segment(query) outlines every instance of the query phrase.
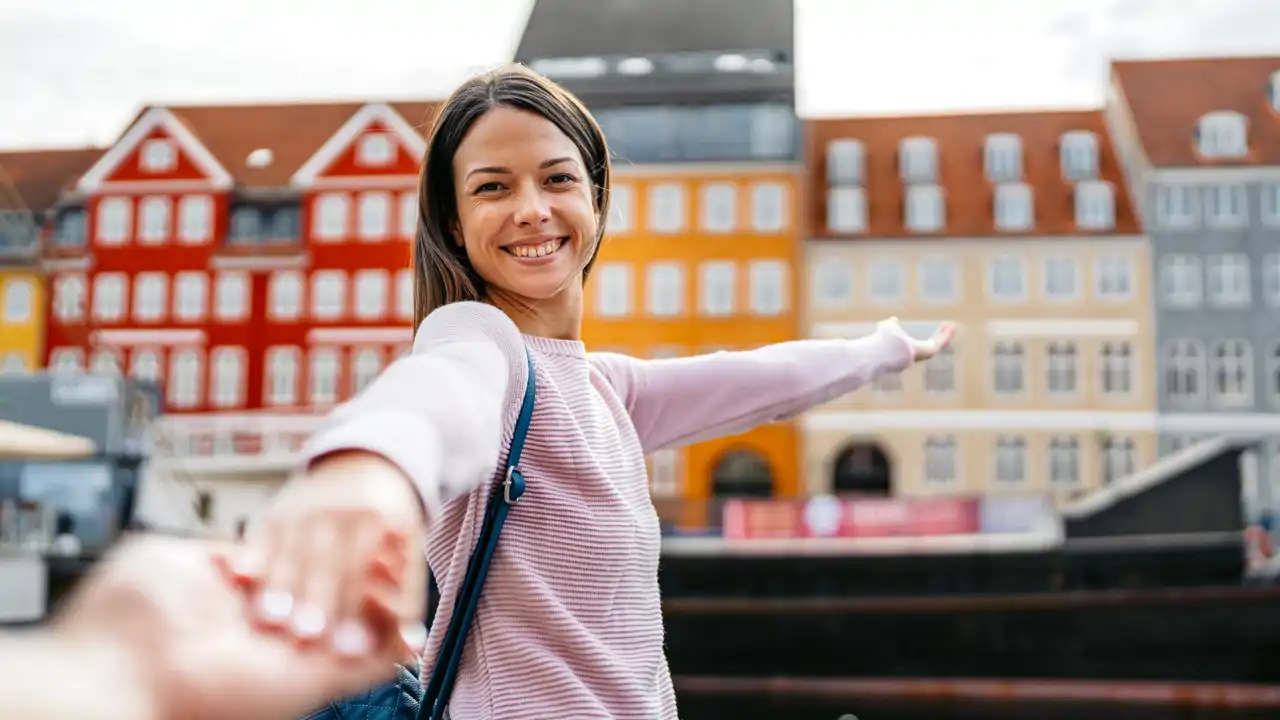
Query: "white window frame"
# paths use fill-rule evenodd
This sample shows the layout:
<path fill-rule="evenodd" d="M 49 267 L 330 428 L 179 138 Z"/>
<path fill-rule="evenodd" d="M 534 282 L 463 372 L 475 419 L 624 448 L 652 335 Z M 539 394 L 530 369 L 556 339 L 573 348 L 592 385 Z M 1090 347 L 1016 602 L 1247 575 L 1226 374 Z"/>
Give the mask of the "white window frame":
<path fill-rule="evenodd" d="M 84 355 L 82 350 L 78 348 L 61 347 L 51 350 L 48 368 L 52 373 L 64 375 L 81 373 L 84 366 Z"/>
<path fill-rule="evenodd" d="M 1202 264 L 1200 257 L 1190 254 L 1174 254 L 1163 256 L 1160 260 L 1159 294 L 1161 303 L 1164 307 L 1194 308 L 1200 306 L 1203 301 L 1204 288 Z"/>
<path fill-rule="evenodd" d="M 307 376 L 307 390 L 308 402 L 314 406 L 327 406 L 338 402 L 341 377 L 341 353 L 338 348 L 330 346 L 322 346 L 310 349 Z"/>
<path fill-rule="evenodd" d="M 1223 110 L 1207 113 L 1198 120 L 1196 128 L 1196 142 L 1197 152 L 1203 157 L 1216 159 L 1244 157 L 1248 152 L 1248 137 L 1249 125 L 1248 120 L 1243 114 L 1232 111 Z"/>
<path fill-rule="evenodd" d="M 172 171 L 177 165 L 178 154 L 174 141 L 168 138 L 153 138 L 144 142 L 140 149 L 138 158 L 139 164 L 139 169 L 149 173 L 163 173 Z"/>
<path fill-rule="evenodd" d="M 917 270 L 920 301 L 930 304 L 950 304 L 956 301 L 960 293 L 960 281 L 957 263 L 953 256 L 929 256 L 921 258 Z"/>
<path fill-rule="evenodd" d="M 4 300 L 3 317 L 5 322 L 17 324 L 30 322 L 34 301 L 34 285 L 31 279 L 18 276 L 12 276 L 4 282 Z"/>
<path fill-rule="evenodd" d="M 390 280 L 388 271 L 380 269 L 364 269 L 356 272 L 354 278 L 354 313 L 357 318 L 364 320 L 381 320 L 387 315 L 387 309 Z"/>
<path fill-rule="evenodd" d="M 1247 187 L 1239 183 L 1225 183 L 1208 186 L 1203 189 L 1203 196 L 1205 203 L 1205 217 L 1206 225 L 1220 229 L 1238 229 L 1248 226 L 1250 207 Z"/>
<path fill-rule="evenodd" d="M 839 186 L 863 185 L 865 181 L 865 146 L 861 141 L 850 138 L 842 138 L 828 142 L 826 150 L 826 176 L 828 185 Z"/>
<path fill-rule="evenodd" d="M 347 274 L 340 270 L 319 270 L 312 273 L 311 280 L 311 317 L 317 320 L 334 321 L 345 317 L 347 313 Z"/>
<path fill-rule="evenodd" d="M 1028 294 L 1028 276 L 1026 259 L 1018 256 L 1005 254 L 991 257 L 987 265 L 987 295 L 989 300 L 1003 303 L 1024 301 Z"/>
<path fill-rule="evenodd" d="M 248 273 L 241 271 L 222 271 L 217 274 L 215 283 L 214 300 L 214 315 L 216 319 L 226 322 L 233 322 L 245 320 L 250 313 L 251 295 L 250 281 Z"/>
<path fill-rule="evenodd" d="M 998 396 L 1016 396 L 1024 394 L 1027 390 L 1026 376 L 1027 372 L 1027 357 L 1025 349 L 1019 342 L 995 342 L 992 347 L 992 392 Z"/>
<path fill-rule="evenodd" d="M 790 208 L 788 186 L 780 182 L 757 182 L 752 185 L 750 197 L 752 230 L 762 233 L 779 233 L 785 231 L 789 225 Z"/>
<path fill-rule="evenodd" d="M 401 239 L 412 241 L 416 239 L 417 224 L 419 215 L 418 210 L 419 197 L 416 191 L 407 191 L 399 193 L 397 201 L 397 232 Z"/>
<path fill-rule="evenodd" d="M 956 382 L 958 361 L 953 343 L 944 348 L 923 366 L 923 386 L 926 394 L 933 397 L 954 395 L 957 391 Z"/>
<path fill-rule="evenodd" d="M 611 235 L 630 232 L 634 230 L 635 213 L 635 192 L 633 186 L 625 184 L 614 184 L 610 192 L 610 202 L 609 215 L 605 230 Z"/>
<path fill-rule="evenodd" d="M 1095 293 L 1098 298 L 1111 302 L 1126 301 L 1132 299 L 1134 290 L 1134 276 L 1132 259 L 1126 255 L 1104 254 L 1096 258 L 1095 273 Z"/>
<path fill-rule="evenodd" d="M 1280 253 L 1271 253 L 1263 257 L 1261 272 L 1263 299 L 1267 306 L 1275 308 L 1280 306 Z"/>
<path fill-rule="evenodd" d="M 338 242 L 346 239 L 350 231 L 351 213 L 351 199 L 348 193 L 330 192 L 317 195 L 313 204 L 312 238 L 321 242 Z"/>
<path fill-rule="evenodd" d="M 591 275 L 594 279 L 596 299 L 596 313 L 599 317 L 616 318 L 628 316 L 633 312 L 634 283 L 632 266 L 627 263 L 609 262 L 602 263 L 594 269 Z"/>
<path fill-rule="evenodd" d="M 129 371 L 130 377 L 140 381 L 149 382 L 157 382 L 161 375 L 161 351 L 155 348 L 141 347 L 135 347 L 130 351 Z"/>
<path fill-rule="evenodd" d="M 1136 443 L 1132 438 L 1124 436 L 1108 436 L 1102 441 L 1100 449 L 1100 456 L 1102 467 L 1102 484 L 1107 486 L 1132 474 L 1136 469 Z"/>
<path fill-rule="evenodd" d="M 881 306 L 898 304 L 904 300 L 906 293 L 906 271 L 901 260 L 896 258 L 879 257 L 873 259 L 868 263 L 866 281 L 869 299 L 872 304 Z"/>
<path fill-rule="evenodd" d="M 1113 186 L 1108 182 L 1097 180 L 1077 182 L 1075 189 L 1075 219 L 1077 228 L 1090 231 L 1106 231 L 1113 230 L 1115 226 L 1115 195 Z"/>
<path fill-rule="evenodd" d="M 1080 297 L 1080 270 L 1078 258 L 1068 255 L 1053 255 L 1043 258 L 1043 295 L 1047 300 L 1059 302 L 1075 300 Z M 1055 287 L 1055 280 L 1067 280 L 1067 284 L 1061 287 Z"/>
<path fill-rule="evenodd" d="M 815 307 L 827 309 L 847 307 L 852 304 L 854 297 L 854 268 L 846 262 L 836 259 L 823 259 L 815 262 L 811 267 L 812 278 L 810 290 L 811 300 Z"/>
<path fill-rule="evenodd" d="M 1052 487 L 1074 487 L 1080 484 L 1080 476 L 1081 456 L 1079 439 L 1075 436 L 1052 436 L 1049 441 L 1048 451 L 1049 481 Z"/>
<path fill-rule="evenodd" d="M 212 197 L 208 195 L 186 195 L 181 198 L 178 207 L 178 239 L 185 244 L 202 244 L 212 240 L 214 205 Z"/>
<path fill-rule="evenodd" d="M 172 317 L 179 322 L 200 322 L 207 316 L 207 309 L 209 301 L 208 275 L 201 271 L 181 271 L 174 276 L 172 298 L 173 302 Z"/>
<path fill-rule="evenodd" d="M 405 268 L 396 272 L 396 317 L 401 320 L 412 321 L 415 312 L 414 277 L 412 268 Z"/>
<path fill-rule="evenodd" d="M 179 347 L 171 350 L 169 357 L 169 368 L 166 374 L 167 401 L 172 407 L 186 409 L 198 407 L 201 401 L 202 359 L 200 349 L 192 347 Z"/>
<path fill-rule="evenodd" d="M 750 261 L 748 266 L 749 304 L 752 313 L 761 316 L 777 316 L 786 313 L 789 307 L 789 262 L 777 259 L 759 259 Z"/>
<path fill-rule="evenodd" d="M 67 273 L 58 275 L 54 283 L 54 294 L 53 311 L 55 318 L 62 322 L 83 321 L 87 309 L 86 302 L 88 291 L 86 276 L 82 273 Z"/>
<path fill-rule="evenodd" d="M 1223 407 L 1241 407 L 1253 405 L 1254 383 L 1253 377 L 1254 361 L 1250 343 L 1242 339 L 1219 339 L 1212 343 L 1209 356 L 1211 375 L 1211 397 L 1215 405 Z"/>
<path fill-rule="evenodd" d="M 264 404 L 271 406 L 296 406 L 300 371 L 301 350 L 294 346 L 272 346 L 266 351 L 266 381 L 263 385 Z"/>
<path fill-rule="evenodd" d="M 357 229 L 357 238 L 363 241 L 380 241 L 389 238 L 391 226 L 392 199 L 390 193 L 382 191 L 365 191 L 358 196 Z"/>
<path fill-rule="evenodd" d="M 1074 130 L 1063 133 L 1060 139 L 1060 156 L 1059 161 L 1063 178 L 1068 181 L 1077 182 L 1092 180 L 1098 177 L 1099 169 L 1099 138 L 1094 132 L 1083 130 Z"/>
<path fill-rule="evenodd" d="M 666 498 L 677 497 L 681 494 L 682 478 L 680 455 L 679 451 L 674 449 L 656 451 L 649 456 L 649 480 L 651 496 L 659 498 Z"/>
<path fill-rule="evenodd" d="M 650 231 L 659 234 L 675 234 L 685 229 L 687 221 L 687 207 L 686 188 L 682 183 L 664 182 L 652 185 L 648 192 L 648 221 Z"/>
<path fill-rule="evenodd" d="M 946 222 L 946 192 L 942 186 L 935 184 L 917 184 L 906 187 L 905 216 L 904 220 L 907 231 L 917 233 L 934 233 L 944 229 Z"/>
<path fill-rule="evenodd" d="M 214 348 L 210 354 L 210 391 L 209 400 L 211 405 L 218 408 L 231 408 L 243 406 L 245 397 L 245 385 L 247 365 L 247 354 L 245 348 L 233 346 L 219 346 Z"/>
<path fill-rule="evenodd" d="M 96 227 L 96 238 L 99 245 L 108 246 L 117 246 L 125 244 L 131 233 L 133 208 L 133 203 L 131 199 L 126 197 L 108 197 L 100 200 L 97 208 Z"/>
<path fill-rule="evenodd" d="M 1162 393 L 1171 404 L 1186 406 L 1199 404 L 1203 399 L 1207 391 L 1206 362 L 1205 349 L 1199 341 L 1182 338 L 1168 340 L 1162 349 L 1162 361 L 1160 365 Z M 1177 388 L 1170 385 L 1171 376 L 1176 376 Z M 1195 386 L 1188 391 L 1187 385 Z"/>
<path fill-rule="evenodd" d="M 1099 348 L 1099 391 L 1103 396 L 1112 397 L 1132 396 L 1135 391 L 1134 374 L 1136 365 L 1135 354 L 1136 350 L 1133 344 L 1127 341 L 1104 341 Z"/>
<path fill-rule="evenodd" d="M 907 184 L 929 184 L 936 183 L 938 175 L 938 159 L 937 142 L 932 137 L 920 136 L 902 138 L 899 143 L 898 156 L 899 160 L 900 180 Z"/>
<path fill-rule="evenodd" d="M 1163 184 L 1156 188 L 1156 221 L 1160 227 L 1168 229 L 1192 229 L 1198 225 L 1200 213 L 1200 188 L 1185 184 Z"/>
<path fill-rule="evenodd" d="M 984 170 L 988 181 L 995 183 L 1018 183 L 1022 178 L 1022 145 L 1020 136 L 1013 133 L 993 133 L 986 136 L 984 144 Z"/>
<path fill-rule="evenodd" d="M 1251 303 L 1251 278 L 1248 254 L 1242 253 L 1210 254 L 1205 260 L 1206 295 L 1210 305 L 1216 307 L 1248 307 Z"/>
<path fill-rule="evenodd" d="M 163 244 L 168 237 L 172 211 L 172 203 L 168 197 L 160 196 L 149 196 L 141 199 L 139 203 L 139 226 L 137 236 L 138 244 L 153 245 Z"/>
<path fill-rule="evenodd" d="M 700 219 L 701 229 L 710 233 L 729 233 L 737 228 L 738 202 L 738 188 L 733 182 L 715 182 L 704 184 L 700 190 Z"/>
<path fill-rule="evenodd" d="M 301 318 L 306 302 L 306 286 L 302 272 L 295 270 L 280 270 L 272 273 L 269 283 L 268 292 L 268 311 L 274 320 L 296 320 Z"/>
<path fill-rule="evenodd" d="M 700 315 L 716 317 L 723 317 L 735 314 L 737 305 L 737 265 L 731 261 L 711 261 L 700 264 L 698 271 L 698 294 Z"/>
<path fill-rule="evenodd" d="M 89 373 L 97 375 L 103 375 L 115 377 L 120 375 L 120 357 L 119 352 L 114 349 L 104 347 L 94 351 L 89 364 Z"/>
<path fill-rule="evenodd" d="M 349 375 L 350 385 L 350 396 L 354 397 L 360 393 L 374 381 L 382 371 L 384 359 L 382 349 L 374 347 L 362 347 L 354 349 L 351 354 L 351 367 Z"/>
<path fill-rule="evenodd" d="M 95 320 L 110 323 L 118 322 L 124 319 L 128 305 L 128 298 L 127 275 L 119 272 L 105 272 L 95 275 L 92 299 L 92 315 Z"/>
<path fill-rule="evenodd" d="M 1073 342 L 1065 341 L 1063 342 L 1049 342 L 1046 346 L 1046 390 L 1052 396 L 1069 396 L 1078 394 L 1080 389 L 1079 374 L 1079 350 Z"/>
<path fill-rule="evenodd" d="M 994 206 L 993 211 L 996 229 L 1005 232 L 1024 232 L 1034 227 L 1035 219 L 1033 190 L 1029 184 L 1021 182 L 1004 182 L 996 186 L 993 200 Z"/>
<path fill-rule="evenodd" d="M 167 317 L 167 303 L 168 275 L 163 272 L 141 272 L 134 279 L 132 314 L 135 321 L 148 324 L 159 323 Z"/>
<path fill-rule="evenodd" d="M 651 263 L 646 270 L 646 309 L 649 315 L 660 317 L 673 317 L 684 313 L 685 287 L 685 272 L 682 264 L 668 261 Z"/>
<path fill-rule="evenodd" d="M 367 132 L 358 138 L 356 149 L 356 163 L 365 167 L 386 167 L 394 164 L 397 158 L 398 143 L 393 135 L 387 132 Z"/>
<path fill-rule="evenodd" d="M 958 480 L 958 448 L 956 439 L 954 435 L 930 435 L 924 440 L 923 455 L 923 479 L 926 486 L 943 487 L 952 485 Z"/>
<path fill-rule="evenodd" d="M 994 478 L 996 483 L 1003 486 L 1023 484 L 1027 480 L 1026 467 L 1026 439 L 1020 436 L 1000 436 L 995 440 L 994 453 Z"/>
<path fill-rule="evenodd" d="M 827 230 L 833 234 L 850 234 L 865 233 L 868 228 L 866 193 L 862 187 L 834 187 L 827 190 Z"/>

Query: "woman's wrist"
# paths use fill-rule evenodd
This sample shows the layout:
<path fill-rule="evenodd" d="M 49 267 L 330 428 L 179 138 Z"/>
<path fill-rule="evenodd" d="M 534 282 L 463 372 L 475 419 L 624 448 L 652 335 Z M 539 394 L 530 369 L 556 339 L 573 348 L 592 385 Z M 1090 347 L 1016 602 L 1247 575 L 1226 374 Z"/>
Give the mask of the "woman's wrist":
<path fill-rule="evenodd" d="M 338 483 L 359 482 L 361 491 L 372 505 L 379 509 L 394 523 L 408 525 L 419 530 L 425 526 L 426 513 L 420 494 L 410 478 L 396 465 L 381 455 L 361 450 L 350 450 L 329 454 L 315 460 L 307 471 L 308 485 L 316 481 Z"/>

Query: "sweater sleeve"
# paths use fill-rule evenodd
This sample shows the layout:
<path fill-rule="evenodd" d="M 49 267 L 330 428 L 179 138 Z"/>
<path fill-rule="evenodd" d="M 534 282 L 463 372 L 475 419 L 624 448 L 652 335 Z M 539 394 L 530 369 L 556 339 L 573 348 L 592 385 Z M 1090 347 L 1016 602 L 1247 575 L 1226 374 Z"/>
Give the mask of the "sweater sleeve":
<path fill-rule="evenodd" d="M 411 354 L 393 363 L 358 396 L 335 409 L 303 449 L 303 461 L 308 468 L 326 455 L 345 450 L 359 450 L 376 453 L 394 464 L 413 482 L 429 515 L 433 515 L 443 503 L 467 493 L 493 474 L 499 455 L 512 397 L 521 397 L 527 377 L 523 341 L 516 326 L 498 309 L 476 302 L 448 304 L 429 315 L 418 328 Z"/>
<path fill-rule="evenodd" d="M 857 339 L 811 339 L 772 344 L 750 351 L 714 353 L 680 358 L 644 360 L 616 354 L 597 353 L 594 360 L 625 402 L 645 453 L 739 433 L 765 423 L 787 420 L 815 406 L 847 394 L 886 373 L 902 371 L 912 364 L 914 353 L 907 336 L 898 326 L 880 325 L 874 334 Z"/>

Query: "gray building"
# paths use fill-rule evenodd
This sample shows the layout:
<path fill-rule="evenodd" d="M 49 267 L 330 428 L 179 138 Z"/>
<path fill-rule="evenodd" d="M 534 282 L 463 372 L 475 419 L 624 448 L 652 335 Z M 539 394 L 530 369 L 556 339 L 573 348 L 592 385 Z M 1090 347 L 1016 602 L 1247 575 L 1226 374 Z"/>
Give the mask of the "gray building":
<path fill-rule="evenodd" d="M 1246 493 L 1250 512 L 1269 515 L 1280 509 L 1280 56 L 1114 62 L 1109 86 L 1107 116 L 1127 181 L 1139 207 L 1152 247 L 1161 448 L 1166 453 L 1205 436 L 1235 434 L 1267 436 L 1254 471 L 1256 481 Z"/>
<path fill-rule="evenodd" d="M 617 160 L 626 163 L 793 161 L 798 155 L 800 130 L 794 107 L 794 28 L 792 0 L 536 0 L 514 58 L 563 85 L 586 103 L 602 126 Z"/>

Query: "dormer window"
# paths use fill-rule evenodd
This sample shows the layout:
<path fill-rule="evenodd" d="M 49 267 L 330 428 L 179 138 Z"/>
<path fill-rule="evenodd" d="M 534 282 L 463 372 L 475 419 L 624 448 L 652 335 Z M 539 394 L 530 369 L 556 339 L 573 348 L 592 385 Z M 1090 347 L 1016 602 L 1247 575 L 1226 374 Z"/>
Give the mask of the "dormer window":
<path fill-rule="evenodd" d="M 841 139 L 832 141 L 827 145 L 827 180 L 829 185 L 836 186 L 860 186 L 864 184 L 865 155 L 864 146 L 860 141 L 853 139 Z"/>
<path fill-rule="evenodd" d="M 1000 230 L 1010 232 L 1025 231 L 1031 229 L 1034 223 L 1033 196 L 1031 188 L 1028 184 L 1020 182 L 1007 182 L 997 185 L 994 200 L 994 214 L 996 227 Z"/>
<path fill-rule="evenodd" d="M 931 233 L 940 231 L 945 225 L 945 196 L 941 187 L 933 184 L 914 184 L 907 189 L 904 220 L 907 230 L 917 233 Z"/>
<path fill-rule="evenodd" d="M 176 165 L 176 150 L 171 140 L 160 138 L 146 141 L 142 147 L 139 161 L 142 170 L 154 173 L 166 172 L 172 170 Z"/>
<path fill-rule="evenodd" d="M 1103 231 L 1114 229 L 1115 219 L 1114 192 L 1112 186 L 1106 182 L 1091 180 L 1077 183 L 1075 190 L 1075 214 L 1077 227 L 1082 230 Z"/>
<path fill-rule="evenodd" d="M 1273 110 L 1280 113 L 1280 70 L 1276 70 L 1270 76 L 1267 90 L 1268 100 Z"/>
<path fill-rule="evenodd" d="M 357 162 L 361 165 L 368 167 L 379 167 L 391 164 L 395 158 L 395 144 L 390 135 L 386 133 L 369 133 L 360 138 L 357 148 Z"/>
<path fill-rule="evenodd" d="M 1064 178 L 1074 182 L 1096 179 L 1098 172 L 1098 139 L 1094 133 L 1087 131 L 1068 131 L 1060 137 L 1060 162 Z"/>
<path fill-rule="evenodd" d="M 900 143 L 899 152 L 900 175 L 902 182 L 909 184 L 932 183 L 936 181 L 937 169 L 936 144 L 934 138 L 924 137 L 911 137 L 903 139 Z"/>
<path fill-rule="evenodd" d="M 1232 111 L 1216 111 L 1204 115 L 1199 121 L 1196 128 L 1197 149 L 1200 155 L 1209 158 L 1236 158 L 1244 156 L 1248 149 L 1247 133 L 1248 129 L 1248 121 L 1242 114 Z"/>
<path fill-rule="evenodd" d="M 984 154 L 986 176 L 989 181 L 995 183 L 1015 182 L 1021 179 L 1022 171 L 1022 152 L 1020 136 L 1010 133 L 998 133 L 987 135 Z"/>

